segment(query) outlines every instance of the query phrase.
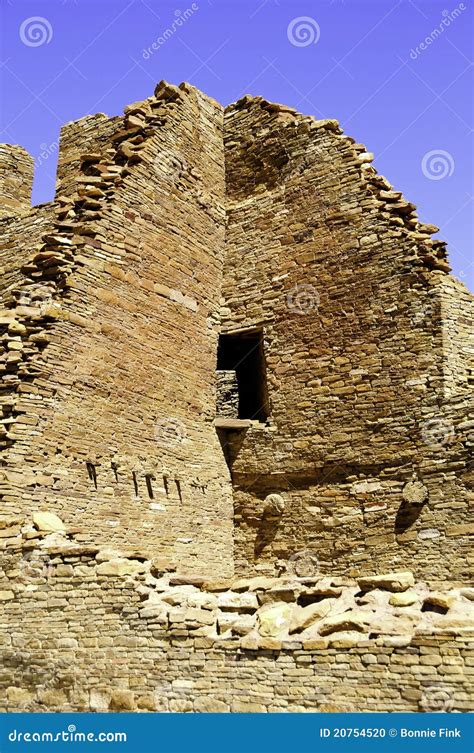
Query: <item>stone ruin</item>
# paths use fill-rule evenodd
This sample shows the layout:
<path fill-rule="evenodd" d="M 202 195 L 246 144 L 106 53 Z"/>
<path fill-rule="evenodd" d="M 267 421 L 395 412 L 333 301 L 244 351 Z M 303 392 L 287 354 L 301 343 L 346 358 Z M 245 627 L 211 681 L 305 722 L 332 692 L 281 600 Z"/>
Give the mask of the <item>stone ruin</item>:
<path fill-rule="evenodd" d="M 0 418 L 0 710 L 271 711 L 472 711 L 473 640 L 472 533 L 473 361 L 473 296 L 449 272 L 445 243 L 432 237 L 439 228 L 419 222 L 414 206 L 370 165 L 374 155 L 343 133 L 336 120 L 318 120 L 250 95 L 225 108 L 186 83 L 176 87 L 161 81 L 151 98 L 126 107 L 122 117 L 89 116 L 65 126 L 61 134 L 56 195 L 51 203 L 30 207 L 33 159 L 19 146 L 0 145 L 1 307 Z"/>

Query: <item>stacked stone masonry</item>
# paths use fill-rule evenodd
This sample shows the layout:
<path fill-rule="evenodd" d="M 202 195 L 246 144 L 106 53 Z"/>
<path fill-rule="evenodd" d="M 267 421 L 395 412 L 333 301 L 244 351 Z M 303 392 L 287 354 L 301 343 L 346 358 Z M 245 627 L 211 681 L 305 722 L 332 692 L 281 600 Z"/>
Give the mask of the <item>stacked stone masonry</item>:
<path fill-rule="evenodd" d="M 176 575 L 158 558 L 149 562 L 138 553 L 79 546 L 54 517 L 48 515 L 17 523 L 21 534 L 10 529 L 4 554 L 0 596 L 2 605 L 2 668 L 0 675 L 0 711 L 174 711 L 178 712 L 387 711 L 472 711 L 472 675 L 474 671 L 474 588 L 445 586 L 436 591 L 414 580 L 411 571 L 352 579 L 328 576 L 271 578 L 209 579 Z"/>
<path fill-rule="evenodd" d="M 472 668 L 472 583 L 473 297 L 449 272 L 445 243 L 432 237 L 439 228 L 419 222 L 413 205 L 370 165 L 374 156 L 343 133 L 336 120 L 317 120 L 249 95 L 225 109 L 189 85 L 160 83 L 151 98 L 126 107 L 123 117 L 90 116 L 62 128 L 56 196 L 51 203 L 30 208 L 33 159 L 19 146 L 0 145 L 0 498 L 0 708 L 10 710 L 168 710 L 177 711 L 428 710 L 437 688 L 454 710 L 468 710 Z M 380 574 L 379 584 L 362 580 Z"/>

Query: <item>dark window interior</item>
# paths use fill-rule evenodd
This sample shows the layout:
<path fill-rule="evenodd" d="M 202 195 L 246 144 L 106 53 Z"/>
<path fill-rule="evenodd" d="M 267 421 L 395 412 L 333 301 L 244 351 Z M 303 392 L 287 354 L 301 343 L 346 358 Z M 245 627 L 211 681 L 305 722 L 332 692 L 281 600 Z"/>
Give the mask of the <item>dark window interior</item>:
<path fill-rule="evenodd" d="M 262 332 L 254 331 L 244 333 L 220 335 L 219 340 L 217 359 L 217 370 L 231 370 L 236 372 L 238 387 L 239 419 L 250 419 L 265 422 L 268 416 L 268 406 Z"/>

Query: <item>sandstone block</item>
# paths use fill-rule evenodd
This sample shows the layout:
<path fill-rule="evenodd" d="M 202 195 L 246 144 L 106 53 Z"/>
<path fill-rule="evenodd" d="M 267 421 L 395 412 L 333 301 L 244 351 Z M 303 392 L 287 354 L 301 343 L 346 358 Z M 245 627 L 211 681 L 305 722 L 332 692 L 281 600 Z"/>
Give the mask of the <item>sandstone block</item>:
<path fill-rule="evenodd" d="M 411 591 L 406 591 L 404 592 L 394 593 L 389 599 L 389 604 L 395 607 L 405 607 L 410 606 L 418 602 L 418 596 L 415 592 Z"/>
<path fill-rule="evenodd" d="M 328 644 L 328 639 L 318 636 L 320 637 L 309 638 L 303 641 L 303 649 L 308 650 L 316 650 L 323 649 L 327 648 Z"/>
<path fill-rule="evenodd" d="M 126 690 L 114 690 L 112 694 L 109 705 L 109 709 L 112 711 L 134 711 L 137 707 L 134 694 L 132 691 Z"/>
<path fill-rule="evenodd" d="M 336 632 L 345 631 L 351 631 L 366 632 L 373 619 L 373 613 L 354 610 L 327 618 L 319 626 L 319 633 L 324 636 Z"/>
<path fill-rule="evenodd" d="M 405 591 L 409 588 L 414 586 L 415 582 L 413 574 L 406 570 L 405 572 L 384 574 L 382 575 L 367 576 L 358 579 L 359 587 L 363 590 L 370 590 L 378 588 L 394 592 L 401 592 Z"/>
<path fill-rule="evenodd" d="M 198 696 L 194 702 L 194 711 L 200 713 L 226 713 L 230 711 L 230 706 L 226 703 L 211 696 Z"/>
<path fill-rule="evenodd" d="M 12 686 L 6 689 L 7 698 L 11 706 L 23 706 L 31 702 L 33 698 L 33 694 L 26 689 Z"/>
<path fill-rule="evenodd" d="M 221 633 L 230 630 L 235 634 L 244 636 L 255 628 L 255 619 L 254 615 L 246 614 L 242 614 L 231 612 L 218 612 L 218 622 Z"/>
<path fill-rule="evenodd" d="M 33 519 L 33 523 L 38 530 L 46 532 L 66 532 L 66 527 L 62 520 L 55 513 L 44 511 L 34 513 L 32 517 Z"/>
<path fill-rule="evenodd" d="M 39 702 L 44 705 L 50 707 L 64 707 L 68 700 L 65 692 L 60 689 L 47 689 L 38 691 L 37 697 Z"/>
<path fill-rule="evenodd" d="M 235 700 L 232 704 L 232 712 L 237 713 L 266 713 L 268 709 L 264 705 L 256 703 L 249 701 L 241 701 Z"/>
<path fill-rule="evenodd" d="M 351 648 L 357 645 L 364 639 L 366 634 L 352 630 L 343 630 L 341 631 L 337 631 L 329 635 L 327 640 L 329 646 L 336 649 Z"/>
<path fill-rule="evenodd" d="M 293 611 L 293 606 L 283 602 L 279 602 L 261 608 L 257 615 L 259 633 L 264 636 L 275 637 L 284 635 L 288 631 Z"/>
<path fill-rule="evenodd" d="M 100 563 L 97 567 L 97 574 L 102 575 L 116 576 L 133 575 L 146 572 L 146 567 L 145 563 L 139 561 L 120 558 L 116 558 Z"/>
<path fill-rule="evenodd" d="M 291 622 L 289 629 L 290 633 L 300 632 L 311 625 L 315 622 L 327 616 L 331 610 L 333 602 L 329 599 L 309 605 L 306 607 L 300 607 L 296 606 L 293 612 Z"/>
<path fill-rule="evenodd" d="M 241 611 L 256 610 L 258 606 L 257 596 L 251 592 L 238 593 L 228 592 L 218 595 L 217 604 L 218 608 L 223 609 Z"/>
<path fill-rule="evenodd" d="M 184 618 L 185 622 L 196 622 L 203 625 L 213 625 L 216 620 L 216 615 L 212 611 L 196 608 L 187 608 L 185 612 Z"/>
<path fill-rule="evenodd" d="M 424 607 L 429 605 L 433 605 L 439 607 L 444 610 L 448 610 L 455 604 L 456 600 L 456 594 L 451 593 L 431 592 L 425 597 L 423 603 Z"/>
<path fill-rule="evenodd" d="M 233 582 L 232 587 L 232 591 L 238 592 L 247 591 L 254 591 L 271 589 L 276 583 L 276 578 L 264 576 L 258 576 L 251 578 L 243 578 Z"/>
<path fill-rule="evenodd" d="M 151 694 L 145 694 L 138 697 L 137 702 L 137 708 L 142 709 L 149 711 L 157 711 L 156 705 L 157 707 L 156 700 L 154 694 L 150 693 Z"/>

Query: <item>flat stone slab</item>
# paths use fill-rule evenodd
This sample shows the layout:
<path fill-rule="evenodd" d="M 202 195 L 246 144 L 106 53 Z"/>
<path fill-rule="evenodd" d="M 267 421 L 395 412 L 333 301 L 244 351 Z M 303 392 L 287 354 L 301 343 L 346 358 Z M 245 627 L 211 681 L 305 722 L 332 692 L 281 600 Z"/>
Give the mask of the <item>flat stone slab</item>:
<path fill-rule="evenodd" d="M 249 428 L 251 425 L 251 421 L 247 419 L 218 418 L 214 419 L 214 426 L 217 428 L 231 430 L 239 430 Z"/>

